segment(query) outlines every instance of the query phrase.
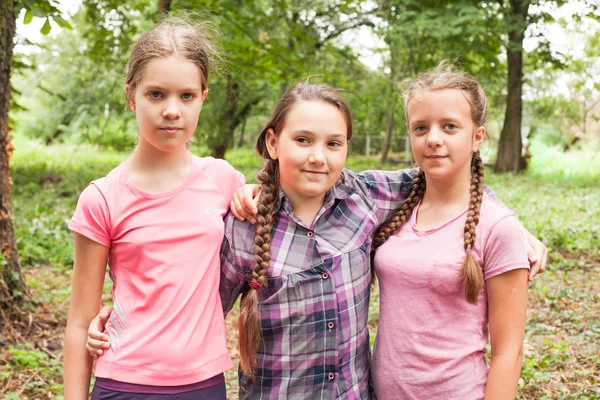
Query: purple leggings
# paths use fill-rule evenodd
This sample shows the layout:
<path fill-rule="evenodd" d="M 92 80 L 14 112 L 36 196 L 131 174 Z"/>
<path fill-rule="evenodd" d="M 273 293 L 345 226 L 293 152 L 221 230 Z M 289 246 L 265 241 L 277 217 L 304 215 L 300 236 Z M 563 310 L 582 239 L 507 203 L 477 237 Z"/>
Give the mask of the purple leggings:
<path fill-rule="evenodd" d="M 94 400 L 161 400 L 165 399 L 172 400 L 226 400 L 226 388 L 224 380 L 214 385 L 194 390 L 170 394 L 168 393 L 161 394 L 135 393 L 127 392 L 104 388 L 97 384 L 94 387 L 91 399 Z"/>

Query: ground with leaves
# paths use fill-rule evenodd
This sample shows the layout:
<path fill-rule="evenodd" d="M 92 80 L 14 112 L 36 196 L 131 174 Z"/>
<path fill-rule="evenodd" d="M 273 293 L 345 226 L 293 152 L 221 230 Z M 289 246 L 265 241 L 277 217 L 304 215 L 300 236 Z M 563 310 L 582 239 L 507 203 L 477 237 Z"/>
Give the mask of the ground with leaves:
<path fill-rule="evenodd" d="M 595 153 L 575 153 L 566 155 L 550 150 L 546 150 L 533 160 L 532 170 L 523 176 L 488 174 L 488 183 L 508 206 L 515 210 L 529 230 L 544 241 L 551 249 L 548 272 L 537 277 L 531 285 L 523 369 L 519 393 L 519 399 L 600 399 L 600 319 L 600 246 L 598 222 L 600 215 L 600 161 Z M 14 194 L 13 204 L 19 249 L 32 297 L 25 310 L 26 319 L 15 321 L 8 310 L 0 310 L 0 399 L 37 399 L 60 398 L 62 387 L 62 345 L 69 298 L 72 257 L 71 236 L 66 228 L 79 192 L 92 179 L 103 175 L 126 156 L 120 153 L 99 152 L 95 149 L 60 146 L 48 148 L 25 141 L 18 141 L 13 168 Z M 251 151 L 241 150 L 229 156 L 235 166 L 251 178 L 258 164 Z M 227 318 L 230 354 L 237 361 L 235 322 L 237 315 L 235 309 Z M 374 337 L 377 324 L 378 292 L 373 291 L 369 326 Z M 363 158 L 354 158 L 348 162 L 356 170 L 374 168 L 376 161 Z M 236 370 L 225 373 L 230 398 L 237 398 Z"/>

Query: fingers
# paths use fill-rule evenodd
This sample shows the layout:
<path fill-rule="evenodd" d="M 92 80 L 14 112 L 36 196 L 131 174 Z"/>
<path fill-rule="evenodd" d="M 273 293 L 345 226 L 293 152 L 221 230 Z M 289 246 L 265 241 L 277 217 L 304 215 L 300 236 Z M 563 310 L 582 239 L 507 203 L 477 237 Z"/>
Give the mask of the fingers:
<path fill-rule="evenodd" d="M 104 325 L 108 319 L 109 318 L 111 313 L 112 313 L 113 307 L 109 306 L 105 306 L 101 308 L 97 316 L 103 322 Z"/>
<path fill-rule="evenodd" d="M 531 265 L 531 267 L 529 275 L 529 281 L 532 281 L 535 276 L 539 273 L 543 273 L 546 269 L 548 251 L 547 247 L 542 244 L 542 248 L 540 251 L 540 258 L 535 263 Z"/>
<path fill-rule="evenodd" d="M 247 213 L 253 216 L 257 215 L 258 211 L 257 206 L 258 201 L 259 185 L 244 185 L 244 195 L 242 199 L 242 205 Z"/>
<path fill-rule="evenodd" d="M 254 199 L 255 194 L 259 191 L 259 185 L 245 185 L 238 189 L 234 195 L 230 204 L 230 209 L 235 218 L 241 221 L 247 220 L 251 223 L 256 223 L 255 216 L 258 212 L 257 208 L 258 198 Z"/>
<path fill-rule="evenodd" d="M 528 246 L 528 256 L 530 263 L 530 270 L 528 278 L 531 282 L 535 276 L 539 273 L 543 273 L 546 269 L 548 249 L 544 244 L 535 237 L 531 236 L 527 242 Z"/>
<path fill-rule="evenodd" d="M 237 219 L 241 221 L 245 221 L 245 215 L 243 209 L 243 208 L 240 203 L 238 198 L 237 191 L 230 203 L 230 210 L 233 216 Z"/>

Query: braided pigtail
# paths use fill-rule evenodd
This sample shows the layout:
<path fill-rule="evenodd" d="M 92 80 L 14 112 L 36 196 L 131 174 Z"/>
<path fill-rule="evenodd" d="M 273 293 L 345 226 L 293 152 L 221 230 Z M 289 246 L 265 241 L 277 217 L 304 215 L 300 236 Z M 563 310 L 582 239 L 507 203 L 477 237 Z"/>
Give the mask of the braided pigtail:
<path fill-rule="evenodd" d="M 258 211 L 253 249 L 255 263 L 250 284 L 250 290 L 242 301 L 238 323 L 240 362 L 241 371 L 245 374 L 254 377 L 254 371 L 256 356 L 261 339 L 261 321 L 260 316 L 258 290 L 267 286 L 267 272 L 270 260 L 271 236 L 274 223 L 274 209 L 277 198 L 279 185 L 278 180 L 278 163 L 268 158 L 265 162 L 264 168 L 258 173 L 257 178 L 261 183 L 261 192 L 258 204 Z"/>
<path fill-rule="evenodd" d="M 484 166 L 478 151 L 472 155 L 471 170 L 470 199 L 466 222 L 464 228 L 464 246 L 466 254 L 461 271 L 466 298 L 469 303 L 476 304 L 478 297 L 484 286 L 484 279 L 482 270 L 479 264 L 471 252 L 476 236 L 475 230 L 479 220 L 480 212 L 483 196 L 484 170 Z"/>
<path fill-rule="evenodd" d="M 388 238 L 400 229 L 407 220 L 416 206 L 421 200 L 426 188 L 426 182 L 424 173 L 421 169 L 411 183 L 411 190 L 401 207 L 393 216 L 380 226 L 375 235 L 373 240 L 371 258 L 371 272 L 372 282 L 374 282 L 376 277 L 373 259 L 375 251 L 388 240 Z"/>

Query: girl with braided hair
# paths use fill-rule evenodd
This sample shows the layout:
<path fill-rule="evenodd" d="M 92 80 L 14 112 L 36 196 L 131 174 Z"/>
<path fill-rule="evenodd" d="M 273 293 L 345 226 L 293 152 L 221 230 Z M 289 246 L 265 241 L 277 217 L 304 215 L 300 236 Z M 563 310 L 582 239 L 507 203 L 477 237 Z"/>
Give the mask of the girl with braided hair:
<path fill-rule="evenodd" d="M 528 260 L 522 237 L 522 228 L 515 215 L 483 191 L 484 167 L 478 150 L 485 134 L 486 99 L 482 89 L 474 77 L 451 71 L 451 67 L 442 62 L 434 72 L 423 73 L 413 81 L 405 95 L 406 120 L 414 157 L 420 168 L 404 204 L 378 231 L 373 241 L 375 270 L 380 282 L 380 317 L 372 364 L 372 377 L 378 399 L 514 399 L 521 368 L 522 347 L 526 317 Z M 489 329 L 491 339 L 491 365 L 488 369 L 485 357 Z"/>
<path fill-rule="evenodd" d="M 255 225 L 228 215 L 225 221 L 225 236 L 221 252 L 221 298 L 226 312 L 231 309 L 241 294 L 242 298 L 239 321 L 240 381 L 240 399 L 369 399 L 371 395 L 369 370 L 370 350 L 367 322 L 370 287 L 369 249 L 375 228 L 402 204 L 415 174 L 413 170 L 389 172 L 376 171 L 359 174 L 343 169 L 352 132 L 352 119 L 346 104 L 337 91 L 326 86 L 313 84 L 297 84 L 283 95 L 258 139 L 256 149 L 264 160 L 264 167 L 258 174 L 261 190 Z"/>

